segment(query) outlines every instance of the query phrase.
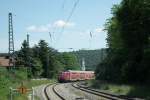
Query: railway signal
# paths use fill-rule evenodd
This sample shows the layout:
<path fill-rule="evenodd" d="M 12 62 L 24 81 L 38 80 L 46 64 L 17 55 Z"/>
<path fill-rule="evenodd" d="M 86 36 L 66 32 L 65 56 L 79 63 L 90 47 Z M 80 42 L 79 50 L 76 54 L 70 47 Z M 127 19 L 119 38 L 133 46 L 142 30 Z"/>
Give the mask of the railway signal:
<path fill-rule="evenodd" d="M 22 85 L 23 86 L 21 86 L 17 89 L 19 93 L 24 94 L 26 94 L 27 93 L 29 89 L 26 88 L 28 87 L 26 87 Z"/>
<path fill-rule="evenodd" d="M 30 89 L 24 86 L 22 82 L 21 85 L 21 86 L 17 88 L 14 88 L 10 87 L 10 100 L 14 100 L 13 96 L 14 97 L 13 95 L 18 94 L 16 93 L 22 94 L 26 94 L 30 92 L 32 92 L 31 95 L 31 100 L 34 100 L 34 90 L 32 86 L 32 89 Z"/>

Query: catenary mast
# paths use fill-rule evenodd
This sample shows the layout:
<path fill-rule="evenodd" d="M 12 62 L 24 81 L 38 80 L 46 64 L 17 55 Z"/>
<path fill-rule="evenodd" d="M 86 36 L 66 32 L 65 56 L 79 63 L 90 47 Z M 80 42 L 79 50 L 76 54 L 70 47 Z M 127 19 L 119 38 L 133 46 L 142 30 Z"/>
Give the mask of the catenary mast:
<path fill-rule="evenodd" d="M 8 14 L 9 28 L 8 26 L 9 30 L 8 28 L 9 38 L 9 53 L 8 51 L 9 55 L 9 67 L 11 67 L 11 66 L 15 67 L 15 60 L 14 47 L 14 42 L 13 29 L 12 15 L 12 13 L 10 13 Z"/>

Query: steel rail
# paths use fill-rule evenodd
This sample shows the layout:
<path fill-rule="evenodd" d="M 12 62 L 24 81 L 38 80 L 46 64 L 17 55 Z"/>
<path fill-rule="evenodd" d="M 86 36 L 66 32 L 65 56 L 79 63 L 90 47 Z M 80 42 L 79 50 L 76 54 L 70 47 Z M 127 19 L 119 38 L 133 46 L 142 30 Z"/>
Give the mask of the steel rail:
<path fill-rule="evenodd" d="M 49 86 L 53 84 L 48 84 L 44 89 L 44 93 L 46 97 L 47 100 L 50 100 L 50 97 L 48 95 L 47 91 L 46 91 Z"/>
<path fill-rule="evenodd" d="M 65 98 L 58 93 L 58 91 L 56 91 L 56 86 L 60 84 L 55 84 L 52 88 L 54 92 L 60 99 L 65 100 L 67 100 Z"/>
<path fill-rule="evenodd" d="M 80 86 L 80 85 L 73 83 L 72 85 L 73 87 L 88 93 L 92 94 L 103 97 L 107 99 L 114 100 L 128 100 L 130 99 L 125 99 L 115 95 L 109 94 L 104 92 L 96 91 L 86 88 Z M 76 86 L 75 87 L 75 85 L 76 85 Z"/>
<path fill-rule="evenodd" d="M 120 98 L 124 100 L 134 100 L 131 98 L 119 95 L 112 94 L 101 91 L 96 90 L 91 88 L 82 86 L 78 84 L 77 84 L 79 87 L 90 90 L 96 92 L 107 95 L 111 95 L 109 96 Z"/>

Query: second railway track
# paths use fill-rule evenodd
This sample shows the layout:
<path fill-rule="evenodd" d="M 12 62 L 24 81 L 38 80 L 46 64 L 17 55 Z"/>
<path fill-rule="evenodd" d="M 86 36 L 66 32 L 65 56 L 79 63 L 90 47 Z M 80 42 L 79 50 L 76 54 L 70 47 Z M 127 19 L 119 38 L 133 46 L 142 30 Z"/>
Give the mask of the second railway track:
<path fill-rule="evenodd" d="M 73 87 L 85 92 L 96 95 L 102 97 L 103 97 L 110 100 L 130 100 L 132 99 L 123 98 L 119 96 L 107 93 L 99 91 L 89 88 L 86 87 L 86 88 L 79 85 L 80 84 L 74 83 L 72 85 Z"/>
<path fill-rule="evenodd" d="M 56 93 L 58 97 L 62 99 L 60 100 L 66 100 L 63 96 L 62 97 L 56 89 L 56 86 L 59 84 L 55 84 L 52 88 L 55 93 L 55 95 Z"/>
<path fill-rule="evenodd" d="M 73 98 L 71 99 L 65 99 L 69 97 L 65 97 L 68 95 L 65 94 L 65 90 L 60 88 L 61 86 L 62 85 L 63 87 L 63 84 L 60 84 L 54 83 L 56 84 L 51 84 L 47 85 L 44 89 L 44 93 L 46 98 L 46 100 L 74 100 Z M 99 98 L 103 97 L 101 98 L 106 98 L 104 99 L 103 100 L 107 99 L 105 100 L 130 100 L 132 99 L 123 98 L 119 96 L 111 94 L 110 94 L 103 92 L 94 90 L 89 88 L 85 88 L 76 83 L 72 83 L 71 86 L 79 90 L 89 93 L 89 94 L 98 96 Z M 87 100 L 91 100 L 91 99 L 85 99 Z M 65 84 L 66 86 L 68 85 L 66 84 Z M 92 100 L 95 100 L 93 98 Z M 101 100 L 101 99 L 99 99 L 97 100 Z M 70 93 L 69 94 L 70 96 Z"/>

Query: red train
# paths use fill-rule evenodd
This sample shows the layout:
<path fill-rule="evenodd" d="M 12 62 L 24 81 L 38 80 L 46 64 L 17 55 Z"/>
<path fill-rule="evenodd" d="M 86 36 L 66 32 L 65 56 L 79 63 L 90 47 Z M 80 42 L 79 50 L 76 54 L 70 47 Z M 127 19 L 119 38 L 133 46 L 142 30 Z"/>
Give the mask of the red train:
<path fill-rule="evenodd" d="M 61 82 L 74 81 L 81 80 L 85 80 L 94 79 L 95 77 L 94 71 L 77 71 L 70 70 L 62 72 L 59 74 L 58 81 Z"/>

